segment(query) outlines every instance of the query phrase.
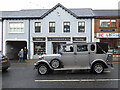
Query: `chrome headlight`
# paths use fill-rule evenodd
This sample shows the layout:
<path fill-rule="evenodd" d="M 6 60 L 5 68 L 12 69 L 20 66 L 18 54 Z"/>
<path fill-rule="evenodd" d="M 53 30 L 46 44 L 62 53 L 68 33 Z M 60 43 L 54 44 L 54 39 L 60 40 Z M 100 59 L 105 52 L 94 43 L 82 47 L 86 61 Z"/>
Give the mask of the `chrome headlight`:
<path fill-rule="evenodd" d="M 36 66 L 40 63 L 38 61 L 34 63 L 34 66 Z"/>
<path fill-rule="evenodd" d="M 39 56 L 39 60 L 41 60 L 45 58 L 43 56 Z"/>

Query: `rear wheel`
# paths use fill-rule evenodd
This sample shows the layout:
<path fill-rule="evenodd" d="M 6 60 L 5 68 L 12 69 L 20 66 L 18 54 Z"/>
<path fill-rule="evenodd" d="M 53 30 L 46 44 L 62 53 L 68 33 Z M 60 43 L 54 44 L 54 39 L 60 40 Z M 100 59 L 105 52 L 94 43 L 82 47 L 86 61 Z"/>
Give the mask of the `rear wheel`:
<path fill-rule="evenodd" d="M 42 75 L 48 74 L 50 70 L 50 68 L 45 64 L 40 64 L 38 68 L 38 73 Z"/>
<path fill-rule="evenodd" d="M 60 61 L 57 59 L 53 59 L 50 64 L 51 64 L 52 68 L 54 68 L 55 69 L 60 67 Z"/>
<path fill-rule="evenodd" d="M 104 69 L 104 65 L 101 63 L 95 63 L 93 66 L 92 71 L 95 73 L 99 74 L 103 73 Z"/>

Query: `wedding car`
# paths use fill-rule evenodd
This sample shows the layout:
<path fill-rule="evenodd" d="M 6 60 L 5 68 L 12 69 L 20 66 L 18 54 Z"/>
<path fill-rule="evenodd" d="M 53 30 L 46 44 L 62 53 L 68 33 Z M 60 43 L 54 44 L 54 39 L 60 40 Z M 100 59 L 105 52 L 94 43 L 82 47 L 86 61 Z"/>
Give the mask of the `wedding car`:
<path fill-rule="evenodd" d="M 112 61 L 112 54 L 110 53 L 108 53 L 108 43 L 94 42 L 90 42 L 92 43 L 78 43 L 66 44 L 62 44 L 61 47 L 61 53 L 59 54 L 57 54 L 43 55 L 39 57 L 39 62 L 38 60 L 35 64 L 34 62 L 35 69 L 37 69 L 38 73 L 42 75 L 50 73 L 50 71 L 61 70 L 74 70 L 89 69 L 93 72 L 98 74 L 103 73 L 103 72 L 105 68 L 109 68 L 113 66 Z"/>

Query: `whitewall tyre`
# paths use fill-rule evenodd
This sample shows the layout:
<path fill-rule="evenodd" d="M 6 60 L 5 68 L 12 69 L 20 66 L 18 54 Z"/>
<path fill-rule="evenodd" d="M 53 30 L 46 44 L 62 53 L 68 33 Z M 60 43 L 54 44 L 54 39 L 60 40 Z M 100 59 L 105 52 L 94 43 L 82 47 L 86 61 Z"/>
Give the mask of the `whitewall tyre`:
<path fill-rule="evenodd" d="M 46 64 L 40 64 L 38 68 L 38 72 L 40 75 L 44 75 L 49 73 L 50 69 L 49 68 Z"/>

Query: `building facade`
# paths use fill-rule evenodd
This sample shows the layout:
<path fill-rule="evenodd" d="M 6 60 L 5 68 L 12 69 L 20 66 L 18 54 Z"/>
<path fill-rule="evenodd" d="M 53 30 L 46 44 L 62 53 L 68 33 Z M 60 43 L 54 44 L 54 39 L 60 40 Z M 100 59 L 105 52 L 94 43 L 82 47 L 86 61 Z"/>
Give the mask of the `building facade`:
<path fill-rule="evenodd" d="M 120 19 L 118 17 L 118 10 L 96 10 L 94 11 L 95 15 L 94 26 L 95 37 L 95 41 L 102 42 L 108 42 L 109 44 L 109 51 L 116 57 L 120 56 Z"/>
<path fill-rule="evenodd" d="M 2 50 L 2 19 L 0 17 L 0 53 Z"/>
<path fill-rule="evenodd" d="M 28 55 L 27 58 L 30 59 L 38 59 L 38 56 L 45 54 L 55 54 L 60 53 L 60 44 L 67 43 L 86 42 L 92 42 L 94 37 L 94 33 L 93 31 L 94 27 L 93 26 L 94 22 L 93 15 L 93 11 L 90 9 L 68 9 L 62 5 L 60 4 L 58 4 L 51 9 L 47 9 L 29 10 L 25 10 L 10 12 L 3 12 L 2 19 L 3 17 L 3 53 L 7 55 L 10 59 L 17 59 L 18 57 L 17 55 L 20 49 L 26 47 L 27 47 L 28 51 Z"/>

